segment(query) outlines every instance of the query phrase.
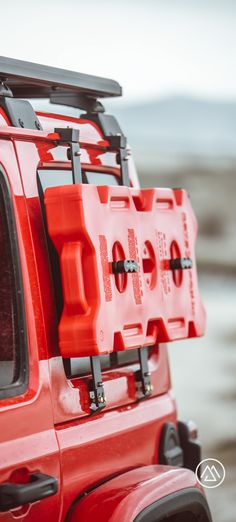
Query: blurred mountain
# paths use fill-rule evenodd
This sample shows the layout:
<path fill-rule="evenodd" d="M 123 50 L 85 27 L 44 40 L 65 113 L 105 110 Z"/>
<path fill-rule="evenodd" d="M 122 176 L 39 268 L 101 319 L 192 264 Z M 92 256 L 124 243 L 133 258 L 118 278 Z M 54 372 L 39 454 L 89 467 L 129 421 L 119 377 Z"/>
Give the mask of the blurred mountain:
<path fill-rule="evenodd" d="M 128 137 L 131 146 L 138 166 L 150 170 L 159 164 L 163 167 L 172 168 L 183 164 L 204 166 L 216 168 L 234 164 L 236 160 L 236 102 L 209 101 L 185 97 L 173 97 L 164 99 L 137 104 L 118 108 L 112 105 L 111 111 L 116 115 L 124 132 Z M 109 113 L 109 107 L 106 102 L 107 109 Z"/>

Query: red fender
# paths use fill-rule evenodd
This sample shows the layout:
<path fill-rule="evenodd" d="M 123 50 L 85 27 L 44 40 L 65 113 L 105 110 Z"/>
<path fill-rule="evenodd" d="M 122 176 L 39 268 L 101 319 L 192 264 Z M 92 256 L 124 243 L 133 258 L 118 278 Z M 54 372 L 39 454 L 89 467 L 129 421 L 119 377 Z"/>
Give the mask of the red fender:
<path fill-rule="evenodd" d="M 103 484 L 81 499 L 75 507 L 71 515 L 70 522 L 94 522 L 94 520 L 104 522 L 130 522 L 147 507 L 161 499 L 179 491 L 188 489 L 192 492 L 194 488 L 198 494 L 202 496 L 204 501 L 204 496 L 193 472 L 187 469 L 156 465 L 150 465 L 129 471 L 110 480 Z"/>

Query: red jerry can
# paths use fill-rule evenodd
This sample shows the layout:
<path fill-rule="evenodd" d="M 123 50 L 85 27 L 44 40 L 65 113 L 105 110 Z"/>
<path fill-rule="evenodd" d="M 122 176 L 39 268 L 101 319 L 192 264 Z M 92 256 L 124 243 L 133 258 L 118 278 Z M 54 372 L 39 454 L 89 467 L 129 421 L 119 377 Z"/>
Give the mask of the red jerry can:
<path fill-rule="evenodd" d="M 49 234 L 59 254 L 64 297 L 64 308 L 59 327 L 59 335 L 61 354 L 65 357 L 96 355 L 138 347 L 150 346 L 160 342 L 164 342 L 203 335 L 205 326 L 205 314 L 198 287 L 195 254 L 195 243 L 197 232 L 197 223 L 186 191 L 167 189 L 136 189 L 125 187 L 101 186 L 80 184 L 48 188 L 45 194 L 45 201 Z"/>

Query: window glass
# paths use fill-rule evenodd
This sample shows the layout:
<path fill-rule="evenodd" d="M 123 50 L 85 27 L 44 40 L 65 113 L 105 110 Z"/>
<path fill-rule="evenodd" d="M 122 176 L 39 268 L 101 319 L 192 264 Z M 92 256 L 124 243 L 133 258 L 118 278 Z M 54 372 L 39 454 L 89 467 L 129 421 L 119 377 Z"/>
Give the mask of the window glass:
<path fill-rule="evenodd" d="M 65 185 L 69 185 L 73 183 L 72 172 L 71 170 L 55 169 L 39 169 L 38 173 L 41 185 L 43 192 L 46 188 L 51 187 Z M 85 183 L 100 185 L 119 185 L 119 178 L 112 174 L 93 171 L 83 171 L 82 175 L 84 184 Z"/>
<path fill-rule="evenodd" d="M 19 299 L 21 299 L 21 292 L 19 286 L 19 275 L 17 272 L 17 255 L 13 225 L 9 199 L 9 194 L 6 194 L 6 186 L 3 191 L 3 183 L 1 178 L 0 189 L 0 393 L 1 397 L 5 397 L 9 395 L 14 395 L 18 391 L 7 393 L 7 387 L 14 384 L 21 386 L 20 378 L 23 373 L 23 365 L 24 367 L 24 375 L 26 375 L 22 350 L 22 333 L 24 333 L 23 325 L 21 322 L 19 312 Z"/>
<path fill-rule="evenodd" d="M 40 181 L 43 192 L 44 191 L 49 187 L 59 186 L 64 185 L 71 185 L 73 182 L 72 175 L 72 171 L 68 170 L 64 170 L 44 169 L 39 169 L 38 174 Z"/>
<path fill-rule="evenodd" d="M 116 176 L 112 174 L 103 173 L 99 172 L 87 171 L 83 173 L 85 174 L 87 183 L 99 185 L 119 185 L 119 178 Z"/>
<path fill-rule="evenodd" d="M 106 355 L 100 356 L 101 365 L 102 371 L 107 370 L 121 366 L 132 364 L 138 362 L 138 349 L 132 349 L 121 352 L 117 352 L 111 355 Z M 74 358 L 70 359 L 70 366 L 68 363 L 66 366 L 67 371 L 71 377 L 89 374 L 91 373 L 90 357 L 82 357 L 80 358 Z"/>

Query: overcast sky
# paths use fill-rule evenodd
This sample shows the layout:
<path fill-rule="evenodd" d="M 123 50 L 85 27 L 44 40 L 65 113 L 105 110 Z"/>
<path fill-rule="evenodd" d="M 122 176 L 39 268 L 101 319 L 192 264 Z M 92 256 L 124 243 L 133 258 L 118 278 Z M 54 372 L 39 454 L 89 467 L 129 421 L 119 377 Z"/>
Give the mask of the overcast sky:
<path fill-rule="evenodd" d="M 235 62 L 236 40 L 236 0 L 48 0 L 1 0 L 1 42 L 0 49 L 2 55 L 33 61 L 113 78 L 118 80 L 123 86 L 125 102 L 176 94 L 184 94 L 207 98 L 236 99 L 236 81 Z"/>

